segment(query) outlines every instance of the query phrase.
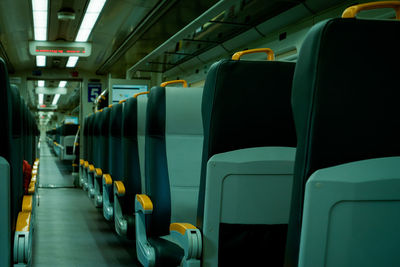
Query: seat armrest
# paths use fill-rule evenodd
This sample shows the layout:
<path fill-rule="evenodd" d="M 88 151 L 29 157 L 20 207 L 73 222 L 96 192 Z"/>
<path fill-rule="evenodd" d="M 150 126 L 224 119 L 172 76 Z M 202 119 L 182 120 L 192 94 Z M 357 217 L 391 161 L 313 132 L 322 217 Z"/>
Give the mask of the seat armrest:
<path fill-rule="evenodd" d="M 202 249 L 202 240 L 200 231 L 193 225 L 189 223 L 172 223 L 170 226 L 170 234 L 176 243 L 184 249 L 184 258 L 181 265 L 191 267 L 196 266 L 200 266 L 200 261 Z"/>
<path fill-rule="evenodd" d="M 103 174 L 103 179 L 105 184 L 108 185 L 112 185 L 112 179 L 110 174 Z"/>
<path fill-rule="evenodd" d="M 95 170 L 94 165 L 90 164 L 89 167 L 89 172 L 94 172 Z"/>
<path fill-rule="evenodd" d="M 124 183 L 121 181 L 114 181 L 114 186 L 113 190 L 114 194 L 114 215 L 115 229 L 117 233 L 121 236 L 127 236 L 128 228 L 128 222 L 123 213 L 120 202 L 124 197 L 126 192 L 125 189 Z"/>
<path fill-rule="evenodd" d="M 32 195 L 33 194 L 35 193 L 35 182 L 31 182 L 29 185 L 28 190 L 28 194 Z"/>
<path fill-rule="evenodd" d="M 150 198 L 145 194 L 138 194 L 136 195 L 135 206 L 135 211 L 139 211 L 144 213 L 145 214 L 151 214 L 153 210 L 153 204 Z"/>
<path fill-rule="evenodd" d="M 153 266 L 155 265 L 155 250 L 148 241 L 147 237 L 146 228 L 146 214 L 151 214 L 153 210 L 153 204 L 151 200 L 147 195 L 143 194 L 137 194 L 135 200 L 135 225 L 136 245 L 136 249 L 137 257 L 141 264 L 146 267 Z"/>
<path fill-rule="evenodd" d="M 114 193 L 119 197 L 121 197 L 125 195 L 125 190 L 126 192 L 124 184 L 122 181 L 114 181 Z"/>
<path fill-rule="evenodd" d="M 16 232 L 28 232 L 30 228 L 31 214 L 31 212 L 27 212 L 23 211 L 21 212 L 19 212 L 16 225 Z"/>
<path fill-rule="evenodd" d="M 30 212 L 32 211 L 33 201 L 33 196 L 31 195 L 24 195 L 23 198 L 22 207 L 22 211 L 25 212 Z"/>
<path fill-rule="evenodd" d="M 96 176 L 100 176 L 101 177 L 103 173 L 101 168 L 95 168 L 95 174 Z"/>

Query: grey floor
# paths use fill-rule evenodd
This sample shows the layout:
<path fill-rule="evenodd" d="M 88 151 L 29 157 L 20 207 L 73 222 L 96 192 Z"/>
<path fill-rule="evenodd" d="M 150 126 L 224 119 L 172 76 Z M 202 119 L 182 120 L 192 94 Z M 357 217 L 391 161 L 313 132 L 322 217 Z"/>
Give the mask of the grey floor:
<path fill-rule="evenodd" d="M 92 201 L 88 198 L 86 192 L 73 186 L 73 176 L 69 174 L 69 169 L 68 165 L 61 163 L 50 151 L 49 147 L 42 142 L 40 159 L 39 182 L 39 200 L 36 208 L 35 229 L 33 236 L 33 266 L 141 266 L 137 262 L 135 254 L 135 245 L 134 241 L 125 240 L 117 235 L 113 228 L 113 224 L 106 221 L 102 215 L 101 210 L 95 208 Z"/>

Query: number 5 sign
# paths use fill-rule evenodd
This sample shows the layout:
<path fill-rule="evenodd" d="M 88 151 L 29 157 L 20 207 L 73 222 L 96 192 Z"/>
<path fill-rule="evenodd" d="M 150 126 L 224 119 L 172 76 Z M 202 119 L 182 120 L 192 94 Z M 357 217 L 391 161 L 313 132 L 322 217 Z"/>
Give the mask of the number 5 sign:
<path fill-rule="evenodd" d="M 101 91 L 101 83 L 89 83 L 88 86 L 88 102 L 94 102 L 96 98 L 100 95 Z"/>

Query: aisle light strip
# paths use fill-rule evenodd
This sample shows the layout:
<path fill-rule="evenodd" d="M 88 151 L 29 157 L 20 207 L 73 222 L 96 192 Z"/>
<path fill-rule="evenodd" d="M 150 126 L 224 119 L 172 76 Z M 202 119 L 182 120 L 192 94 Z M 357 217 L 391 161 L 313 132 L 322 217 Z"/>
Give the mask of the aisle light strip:
<path fill-rule="evenodd" d="M 107 0 L 91 0 L 88 6 L 77 35 L 75 41 L 78 42 L 86 42 L 97 20 L 99 15 L 103 8 L 106 1 Z"/>
<path fill-rule="evenodd" d="M 43 104 L 44 94 L 39 94 L 38 96 L 39 100 L 38 98 L 39 102 L 39 105 L 42 105 Z"/>
<path fill-rule="evenodd" d="M 47 31 L 48 9 L 48 0 L 32 0 L 33 23 L 34 29 L 34 37 L 35 41 L 46 41 L 47 39 Z M 42 67 L 46 66 L 46 57 L 44 56 L 36 56 L 36 64 L 38 67 Z"/>
<path fill-rule="evenodd" d="M 32 0 L 33 22 L 34 26 L 34 30 L 35 40 L 38 41 L 46 41 L 47 37 L 47 22 L 48 4 L 48 0 Z"/>
<path fill-rule="evenodd" d="M 79 57 L 75 56 L 70 56 L 68 59 L 66 66 L 67 67 L 75 67 L 75 66 L 77 63 Z"/>
<path fill-rule="evenodd" d="M 46 66 L 46 56 L 36 56 L 36 64 L 38 67 L 42 67 Z"/>
<path fill-rule="evenodd" d="M 62 88 L 66 86 L 67 82 L 68 81 L 60 81 L 58 87 L 62 87 Z"/>
<path fill-rule="evenodd" d="M 52 105 L 56 105 L 60 97 L 60 94 L 56 94 L 54 97 L 52 104 Z"/>
<path fill-rule="evenodd" d="M 105 4 L 106 0 L 90 0 L 89 4 L 87 8 L 83 19 L 75 39 L 76 42 L 85 42 L 87 41 L 96 22 Z M 66 67 L 73 67 L 77 64 L 78 58 L 79 57 L 69 57 Z"/>

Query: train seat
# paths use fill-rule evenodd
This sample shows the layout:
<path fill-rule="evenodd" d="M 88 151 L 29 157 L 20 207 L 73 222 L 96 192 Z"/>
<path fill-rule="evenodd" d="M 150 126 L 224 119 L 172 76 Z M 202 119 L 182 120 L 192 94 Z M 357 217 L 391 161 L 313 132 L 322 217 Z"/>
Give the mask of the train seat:
<path fill-rule="evenodd" d="M 197 226 L 202 232 L 202 266 L 282 266 L 283 262 L 290 206 L 291 192 L 296 145 L 296 137 L 290 100 L 292 81 L 295 63 L 274 61 L 273 51 L 267 48 L 250 50 L 236 53 L 230 60 L 222 60 L 213 64 L 208 73 L 205 84 L 202 105 L 202 115 L 204 131 L 204 142 L 201 169 L 201 179 L 198 206 Z M 242 55 L 257 52 L 267 52 L 269 61 L 257 61 L 239 60 Z"/>
<path fill-rule="evenodd" d="M 76 134 L 78 130 L 78 124 L 65 124 L 61 127 L 60 146 L 60 160 L 72 160 L 76 157 L 73 153 L 73 148 Z"/>
<path fill-rule="evenodd" d="M 83 188 L 84 183 L 85 179 L 84 171 L 84 163 L 86 159 L 87 161 L 88 155 L 88 141 L 89 143 L 88 136 L 88 117 L 90 116 L 86 116 L 84 119 L 83 125 L 82 130 L 83 128 L 82 135 L 83 139 L 81 143 L 83 143 L 83 149 L 82 154 L 83 154 L 82 158 L 79 158 L 79 182 L 79 186 Z M 78 156 L 79 157 L 79 153 Z"/>
<path fill-rule="evenodd" d="M 146 117 L 147 95 L 141 94 L 126 100 L 123 105 L 122 120 L 122 153 L 124 162 L 122 180 L 114 182 L 114 212 L 115 228 L 117 233 L 122 236 L 126 236 L 132 240 L 135 235 L 134 212 L 134 207 L 133 203 L 136 195 L 145 192 L 141 189 L 144 185 L 144 145 L 145 123 Z"/>
<path fill-rule="evenodd" d="M 36 156 L 32 152 L 35 122 L 30 112 L 27 108 L 24 101 L 21 99 L 17 88 L 9 85 L 8 73 L 5 62 L 0 58 L 0 106 L 2 115 L 0 137 L 0 172 L 2 179 L 0 179 L 0 205 L 2 212 L 2 216 L 0 216 L 0 266 L 9 266 L 12 264 L 21 264 L 25 265 L 30 264 L 32 245 L 33 220 L 31 219 L 33 211 L 32 202 L 28 203 L 31 196 L 24 196 L 22 168 L 24 159 L 33 164 L 32 158 Z"/>
<path fill-rule="evenodd" d="M 135 198 L 136 249 L 139 261 L 145 266 L 155 265 L 160 266 L 176 266 L 180 264 L 185 251 L 178 245 L 179 241 L 174 234 L 175 230 L 170 233 L 170 222 L 184 222 L 195 223 L 197 206 L 203 133 L 201 118 L 201 102 L 203 88 L 195 87 L 188 88 L 184 87 L 165 87 L 163 83 L 161 87 L 155 87 L 150 90 L 147 107 L 145 151 L 145 194 L 139 194 Z M 200 231 L 193 229 L 194 235 L 200 238 Z"/>
<path fill-rule="evenodd" d="M 123 170 L 122 137 L 122 119 L 123 103 L 117 103 L 109 106 L 109 114 L 108 137 L 108 160 L 109 164 L 108 173 L 104 175 L 102 180 L 103 202 L 103 212 L 104 216 L 107 220 L 111 220 L 114 215 L 114 202 L 113 185 L 113 181 L 118 181 L 122 180 Z"/>
<path fill-rule="evenodd" d="M 93 137 L 92 126 L 91 128 L 92 124 L 91 122 L 93 118 L 93 114 L 89 114 L 86 118 L 87 120 L 84 125 L 84 131 L 86 128 L 87 132 L 87 137 L 84 138 L 84 145 L 85 147 L 84 152 L 84 156 L 85 156 L 82 163 L 81 186 L 82 186 L 83 190 L 87 191 L 88 189 L 88 168 L 89 162 L 91 158 L 92 152 L 92 148 L 91 141 Z"/>
<path fill-rule="evenodd" d="M 108 170 L 109 165 L 107 152 L 108 150 L 108 130 L 109 108 L 101 109 L 96 112 L 98 120 L 93 124 L 94 137 L 92 142 L 93 150 L 93 158 L 95 163 L 95 167 L 92 175 L 93 183 L 93 197 L 94 203 L 96 207 L 101 208 L 103 204 L 102 178 L 104 173 Z"/>
<path fill-rule="evenodd" d="M 298 142 L 293 190 L 293 198 L 288 235 L 287 266 L 352 266 L 393 266 L 400 262 L 400 256 L 398 248 L 400 217 L 400 141 L 400 117 L 398 69 L 393 63 L 400 61 L 399 45 L 400 22 L 391 20 L 376 20 L 353 18 L 359 10 L 381 7 L 391 7 L 387 1 L 354 6 L 343 12 L 343 18 L 331 19 L 318 23 L 308 33 L 301 48 L 293 83 L 292 103 L 297 134 Z M 400 1 L 392 6 L 397 10 L 397 18 L 400 19 Z"/>
<path fill-rule="evenodd" d="M 109 158 L 110 144 L 109 128 L 110 122 L 110 117 L 111 107 L 105 107 L 102 111 L 102 119 L 99 125 L 100 131 L 99 159 L 101 163 L 100 164 L 100 169 L 98 169 L 95 181 L 95 195 L 96 195 L 95 199 L 100 200 L 101 198 L 101 203 L 99 200 L 95 206 L 99 207 L 103 204 L 103 216 L 108 220 L 113 218 L 112 210 L 112 206 L 107 206 L 111 208 L 104 209 L 105 197 L 108 197 L 108 192 L 104 192 L 104 183 L 106 178 L 109 177 L 110 167 L 111 163 Z"/>
<path fill-rule="evenodd" d="M 91 156 L 87 162 L 86 166 L 87 180 L 87 186 L 86 186 L 89 198 L 94 198 L 96 203 L 95 194 L 95 179 L 96 169 L 101 169 L 101 149 L 102 145 L 100 139 L 101 141 L 101 123 L 103 114 L 100 110 L 89 117 L 89 136 L 91 133 L 91 138 L 89 151 L 91 154 Z"/>

